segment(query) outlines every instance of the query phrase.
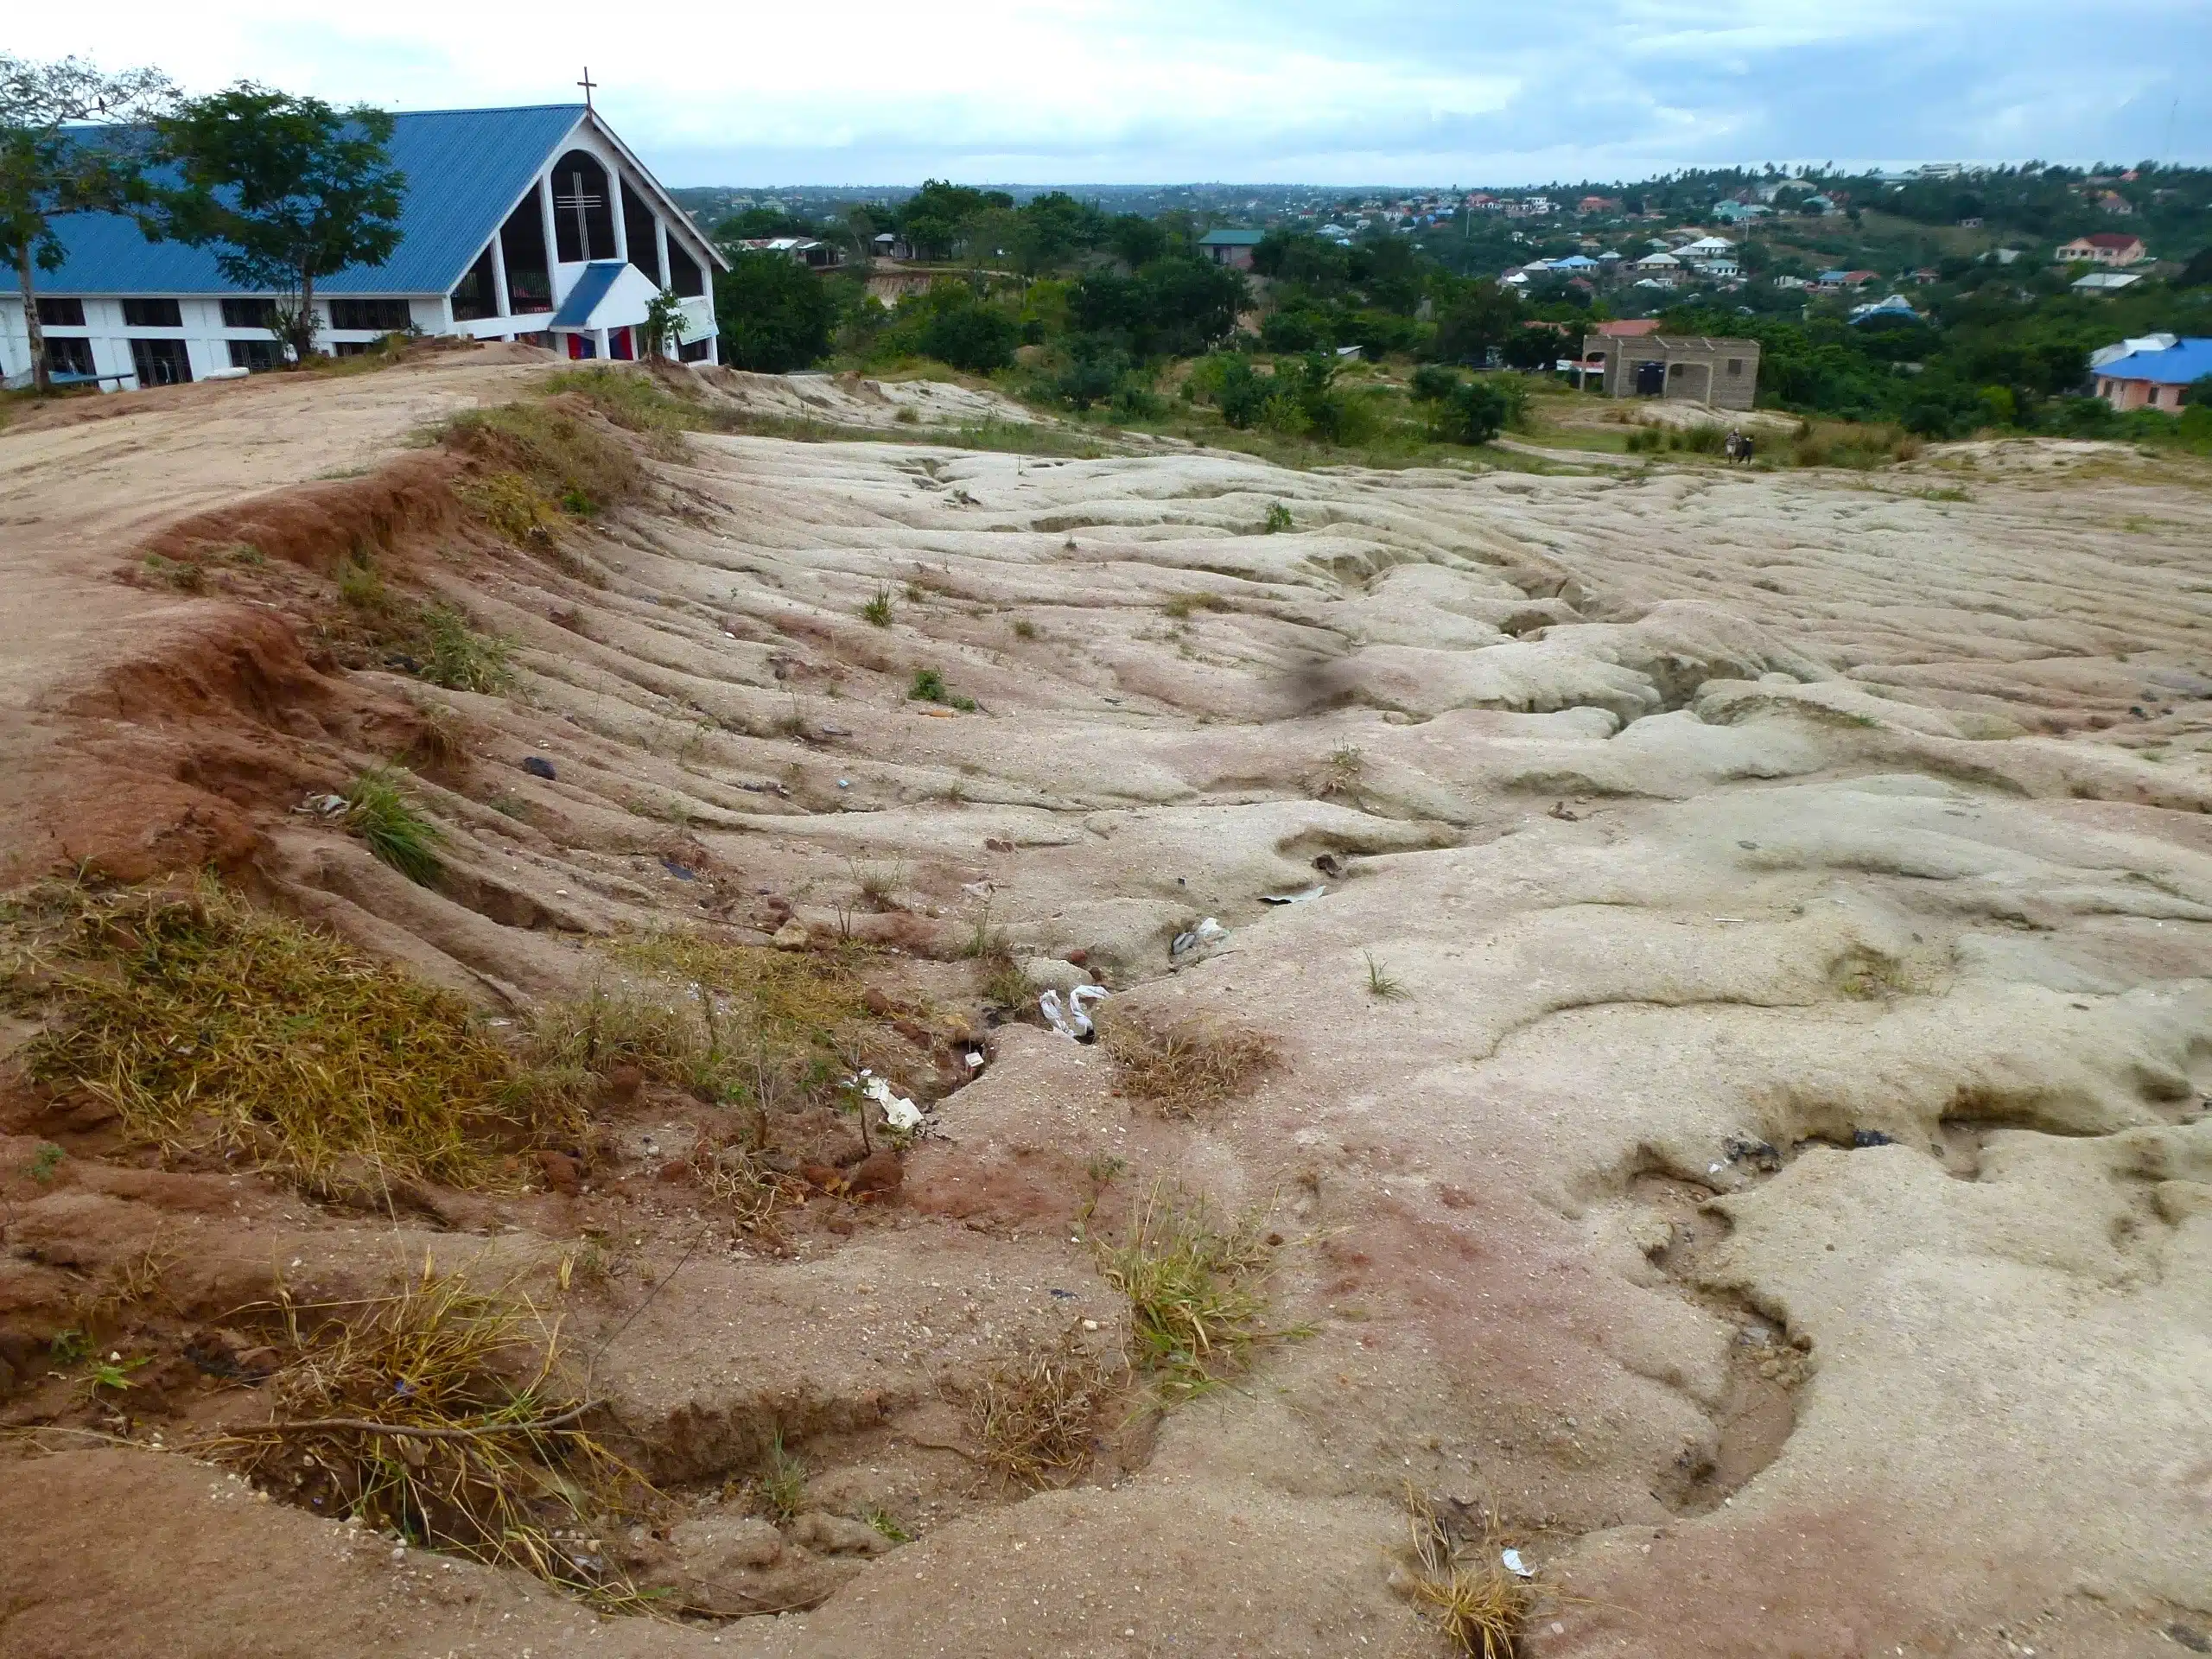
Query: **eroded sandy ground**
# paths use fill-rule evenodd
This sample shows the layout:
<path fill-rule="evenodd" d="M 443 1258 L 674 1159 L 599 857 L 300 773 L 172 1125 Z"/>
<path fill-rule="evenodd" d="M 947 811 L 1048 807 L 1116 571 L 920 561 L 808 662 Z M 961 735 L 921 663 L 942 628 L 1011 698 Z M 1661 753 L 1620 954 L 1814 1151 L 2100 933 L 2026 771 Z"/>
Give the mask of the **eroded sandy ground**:
<path fill-rule="evenodd" d="M 467 359 L 320 385 L 272 382 L 0 435 L 0 760 L 13 875 L 88 859 L 126 876 L 207 860 L 247 871 L 268 894 L 469 990 L 518 1005 L 574 981 L 582 940 L 703 913 L 848 925 L 859 866 L 895 868 L 910 926 L 966 929 L 985 904 L 1043 978 L 1073 951 L 1134 1006 L 1218 1007 L 1277 1033 L 1288 1062 L 1259 1092 L 1193 1124 L 1130 1111 L 1097 1052 L 1024 1025 L 938 1108 L 895 1224 L 782 1258 L 695 1252 L 617 1298 L 603 1369 L 659 1480 L 712 1484 L 787 1433 L 847 1506 L 921 1502 L 917 1541 L 837 1565 L 840 1587 L 817 1610 L 712 1630 L 594 1618 L 534 1585 L 349 1538 L 175 1457 L 67 1451 L 0 1466 L 0 1653 L 1429 1654 L 1437 1637 L 1388 1587 L 1405 1485 L 1495 1508 L 1556 1591 L 1530 1636 L 1532 1655 L 2152 1655 L 2212 1639 L 2212 499 L 2202 479 L 2096 446 L 1996 446 L 1873 475 L 1746 475 L 1685 468 L 1592 477 L 1287 472 L 1207 453 L 1085 461 L 935 448 L 691 435 L 651 500 L 565 550 L 589 581 L 523 556 L 438 555 L 456 534 L 406 470 L 408 434 L 539 371 Z M 1069 1235 L 1102 1157 L 1236 1207 L 1271 1205 L 1287 1239 L 1272 1281 L 1284 1324 L 1311 1323 L 1236 1388 L 1171 1414 L 1092 1484 L 1016 1503 L 962 1497 L 936 1383 L 1013 1333 L 1055 1328 L 1072 1306 L 1116 1323 L 1088 1250 Z M 440 693 L 480 734 L 468 786 L 424 790 L 455 835 L 448 896 L 427 893 L 285 809 L 341 781 L 407 722 L 404 676 L 319 664 L 250 570 L 191 596 L 135 572 L 146 537 L 219 508 L 230 534 L 308 547 L 376 513 L 424 577 L 521 642 L 522 686 L 505 699 Z M 193 1236 L 203 1303 L 247 1287 L 274 1255 L 343 1274 L 361 1230 L 239 1177 L 86 1173 L 12 1211 L 0 1321 L 39 1302 L 40 1276 L 95 1270 L 168 1208 Z M 550 1256 L 617 1199 L 547 1194 L 396 1241 Z M 1169 939 L 1201 915 L 1230 929 L 1205 959 L 1170 970 Z M 934 667 L 971 715 L 910 702 L 912 673 Z M 893 596 L 887 629 L 862 622 L 878 589 Z"/>

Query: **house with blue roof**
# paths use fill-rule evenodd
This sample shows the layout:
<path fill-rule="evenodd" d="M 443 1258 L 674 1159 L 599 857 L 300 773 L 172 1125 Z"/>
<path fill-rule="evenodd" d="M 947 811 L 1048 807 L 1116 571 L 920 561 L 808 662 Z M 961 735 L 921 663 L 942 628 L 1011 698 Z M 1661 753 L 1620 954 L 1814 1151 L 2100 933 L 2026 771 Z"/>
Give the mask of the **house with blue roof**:
<path fill-rule="evenodd" d="M 2159 334 L 2123 342 L 2132 349 L 2109 359 L 2103 351 L 2092 355 L 2094 394 L 2121 411 L 2148 408 L 2178 413 L 2183 407 L 2182 394 L 2196 380 L 2212 376 L 2212 338 L 2190 338 Z"/>
<path fill-rule="evenodd" d="M 716 361 L 712 275 L 728 263 L 588 104 L 397 113 L 389 153 L 407 180 L 398 246 L 381 267 L 353 266 L 317 280 L 318 346 L 339 355 L 361 352 L 391 332 L 524 341 L 580 359 L 642 356 L 646 307 L 664 289 L 682 300 L 677 355 L 688 363 Z M 280 295 L 242 289 L 223 277 L 210 250 L 149 241 L 129 216 L 83 213 L 54 221 L 66 256 L 57 270 L 35 272 L 35 294 L 50 368 L 57 378 L 128 388 L 240 375 L 284 361 L 272 327 Z M 30 375 L 28 331 L 19 296 L 0 294 L 0 380 L 16 385 Z"/>

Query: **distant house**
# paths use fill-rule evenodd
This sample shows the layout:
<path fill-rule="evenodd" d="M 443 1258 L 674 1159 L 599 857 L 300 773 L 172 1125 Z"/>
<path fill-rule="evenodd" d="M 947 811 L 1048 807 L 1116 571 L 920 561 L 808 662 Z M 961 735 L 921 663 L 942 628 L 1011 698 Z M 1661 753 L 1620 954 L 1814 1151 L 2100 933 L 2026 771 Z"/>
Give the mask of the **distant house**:
<path fill-rule="evenodd" d="M 2183 393 L 2192 382 L 2212 374 L 2212 338 L 2178 338 L 2164 334 L 2124 343 L 2141 348 L 2094 366 L 2094 394 L 2120 411 L 2145 408 L 2178 411 Z"/>
<path fill-rule="evenodd" d="M 2117 193 L 2107 191 L 2097 197 L 2097 205 L 2102 212 L 2113 216 L 2131 216 L 2134 211 L 2133 204 Z"/>
<path fill-rule="evenodd" d="M 1713 216 L 1715 221 L 1731 225 L 1770 215 L 1773 210 L 1765 204 L 1758 202 L 1745 203 L 1731 200 L 1720 202 L 1716 206 Z"/>
<path fill-rule="evenodd" d="M 1584 215 L 1596 215 L 1616 214 L 1623 211 L 1624 203 L 1621 199 L 1592 194 L 1585 196 L 1578 201 L 1576 212 Z"/>
<path fill-rule="evenodd" d="M 1985 221 L 1981 216 L 1969 215 L 1958 219 L 1957 224 L 1961 228 L 1979 229 L 1982 227 Z"/>
<path fill-rule="evenodd" d="M 2111 294 L 2141 281 L 2140 272 L 2108 270 L 2088 272 L 2069 285 L 2071 290 L 2088 295 Z"/>
<path fill-rule="evenodd" d="M 1669 401 L 1694 402 L 1724 409 L 1749 410 L 1754 404 L 1760 346 L 1757 340 L 1667 335 L 1656 332 L 1630 336 L 1604 334 L 1602 330 L 1586 337 L 1581 359 L 1593 370 L 1603 362 L 1602 391 L 1609 397 L 1655 397 Z"/>
<path fill-rule="evenodd" d="M 2123 268 L 2140 263 L 2148 254 L 2141 238 L 2127 232 L 2099 232 L 2080 237 L 2061 245 L 2054 255 L 2056 264 L 2087 263 L 2113 268 Z"/>
<path fill-rule="evenodd" d="M 1688 261 L 1700 262 L 1708 259 L 1726 257 L 1732 254 L 1737 244 L 1727 238 L 1716 236 L 1707 236 L 1697 238 L 1674 250 L 1677 257 Z"/>
<path fill-rule="evenodd" d="M 783 237 L 741 239 L 735 245 L 750 251 L 772 253 L 784 256 L 810 269 L 819 270 L 834 268 L 843 264 L 844 251 L 837 246 L 812 238 Z"/>
<path fill-rule="evenodd" d="M 1853 307 L 1847 321 L 1852 325 L 1892 319 L 1919 321 L 1920 315 L 1901 294 L 1893 293 L 1883 301 Z"/>
<path fill-rule="evenodd" d="M 1464 197 L 1462 206 L 1468 210 L 1478 212 L 1497 212 L 1501 210 L 1503 205 L 1500 199 L 1491 194 L 1484 192 L 1473 192 Z"/>
<path fill-rule="evenodd" d="M 1817 213 L 1822 216 L 1832 215 L 1838 211 L 1836 199 L 1827 194 L 1815 194 L 1805 199 L 1799 206 L 1800 212 L 1806 213 Z"/>
<path fill-rule="evenodd" d="M 1663 271 L 1678 273 L 1682 264 L 1682 260 L 1671 251 L 1661 251 L 1652 252 L 1634 262 L 1634 268 L 1649 272 Z"/>
<path fill-rule="evenodd" d="M 1507 218 L 1548 217 L 1555 212 L 1555 206 L 1548 196 L 1536 195 L 1507 202 L 1503 209 Z"/>
<path fill-rule="evenodd" d="M 1863 270 L 1831 270 L 1821 273 L 1815 284 L 1816 290 L 1827 293 L 1856 291 L 1878 279 L 1878 272 Z"/>
<path fill-rule="evenodd" d="M 1637 338 L 1657 333 L 1662 325 L 1658 318 L 1615 320 L 1599 323 L 1586 340 L 1586 351 L 1592 340 L 1616 340 Z"/>
<path fill-rule="evenodd" d="M 902 261 L 912 257 L 912 251 L 906 240 L 893 232 L 876 234 L 870 241 L 874 257 L 883 259 Z"/>
<path fill-rule="evenodd" d="M 1221 228 L 1208 232 L 1198 243 L 1201 254 L 1217 264 L 1241 270 L 1252 269 L 1254 251 L 1263 238 L 1263 232 L 1256 230 L 1236 228 Z"/>

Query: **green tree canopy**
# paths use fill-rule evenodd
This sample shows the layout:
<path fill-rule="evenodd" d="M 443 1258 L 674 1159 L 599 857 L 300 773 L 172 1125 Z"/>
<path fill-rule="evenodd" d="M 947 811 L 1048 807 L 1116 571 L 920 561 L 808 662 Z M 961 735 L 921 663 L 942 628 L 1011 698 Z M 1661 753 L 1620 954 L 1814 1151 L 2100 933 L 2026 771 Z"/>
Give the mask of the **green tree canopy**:
<path fill-rule="evenodd" d="M 0 53 L 0 249 L 15 270 L 24 308 L 34 383 L 42 391 L 50 382 L 35 299 L 34 270 L 53 270 L 63 264 L 64 251 L 51 220 L 71 212 L 121 207 L 138 188 L 143 147 L 130 130 L 109 130 L 94 142 L 68 128 L 90 124 L 111 127 L 141 122 L 169 105 L 175 89 L 158 69 L 143 68 L 110 76 L 76 57 L 40 63 Z"/>
<path fill-rule="evenodd" d="M 823 282 L 804 265 L 779 253 L 741 250 L 728 255 L 732 269 L 715 276 L 715 296 L 722 360 L 735 367 L 761 372 L 779 373 L 809 366 L 827 353 L 836 308 Z"/>
<path fill-rule="evenodd" d="M 186 101 L 156 123 L 156 157 L 174 166 L 181 183 L 156 190 L 143 215 L 149 234 L 212 248 L 222 275 L 240 287 L 274 290 L 297 302 L 279 307 L 295 355 L 303 364 L 313 353 L 315 284 L 319 278 L 353 264 L 381 266 L 398 245 L 405 176 L 391 165 L 387 147 L 394 126 L 391 113 L 365 105 L 341 111 L 320 99 L 242 82 L 223 92 Z"/>

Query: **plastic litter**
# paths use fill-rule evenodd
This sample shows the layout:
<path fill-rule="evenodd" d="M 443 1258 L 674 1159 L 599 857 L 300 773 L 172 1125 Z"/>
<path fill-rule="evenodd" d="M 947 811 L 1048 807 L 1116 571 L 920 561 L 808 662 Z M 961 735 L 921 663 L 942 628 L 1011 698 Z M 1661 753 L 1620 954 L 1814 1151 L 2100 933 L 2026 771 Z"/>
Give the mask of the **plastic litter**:
<path fill-rule="evenodd" d="M 1870 1129 L 1858 1129 L 1853 1131 L 1853 1142 L 1854 1148 L 1865 1148 L 1895 1144 L 1893 1138 L 1883 1131 Z"/>
<path fill-rule="evenodd" d="M 660 861 L 664 868 L 675 878 L 685 881 L 695 881 L 697 878 L 696 873 L 690 868 L 671 858 L 663 857 Z"/>
<path fill-rule="evenodd" d="M 837 779 L 836 786 L 841 790 L 849 789 L 850 785 L 849 779 Z"/>
<path fill-rule="evenodd" d="M 1521 1578 L 1535 1578 L 1536 1571 L 1526 1564 L 1519 1551 L 1515 1548 L 1506 1548 L 1501 1552 L 1501 1562 L 1508 1571 Z"/>
<path fill-rule="evenodd" d="M 876 1102 L 883 1109 L 887 1127 L 895 1132 L 906 1133 L 918 1128 L 922 1122 L 922 1110 L 912 1100 L 897 1095 L 885 1079 L 864 1071 L 855 1081 L 864 1096 Z"/>
<path fill-rule="evenodd" d="M 543 757 L 533 755 L 525 757 L 520 766 L 527 774 L 550 781 L 555 780 L 556 776 L 553 762 Z"/>
<path fill-rule="evenodd" d="M 1310 888 L 1292 894 L 1262 894 L 1262 902 L 1274 906 L 1283 906 L 1310 902 L 1325 895 L 1328 890 L 1325 885 L 1317 885 Z"/>
<path fill-rule="evenodd" d="M 985 1058 L 982 1051 L 969 1051 L 965 1056 L 966 1064 L 971 1070 L 979 1069 L 983 1065 Z"/>
<path fill-rule="evenodd" d="M 1067 1007 L 1064 1013 L 1058 991 L 1047 990 L 1041 995 L 1039 1006 L 1041 1013 L 1054 1030 L 1074 1041 L 1082 1042 L 1095 1035 L 1095 1027 L 1089 1013 L 1089 1006 L 1103 1000 L 1109 995 L 1103 987 L 1087 984 L 1077 986 L 1069 994 Z"/>
<path fill-rule="evenodd" d="M 1215 945 L 1228 937 L 1229 931 L 1214 918 L 1204 918 L 1195 927 L 1176 936 L 1171 945 L 1171 957 L 1178 959 Z"/>
<path fill-rule="evenodd" d="M 350 804 L 344 796 L 331 793 L 308 795 L 298 806 L 292 809 L 295 813 L 323 817 L 337 817 L 346 811 Z"/>

